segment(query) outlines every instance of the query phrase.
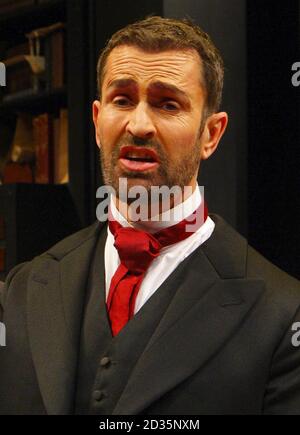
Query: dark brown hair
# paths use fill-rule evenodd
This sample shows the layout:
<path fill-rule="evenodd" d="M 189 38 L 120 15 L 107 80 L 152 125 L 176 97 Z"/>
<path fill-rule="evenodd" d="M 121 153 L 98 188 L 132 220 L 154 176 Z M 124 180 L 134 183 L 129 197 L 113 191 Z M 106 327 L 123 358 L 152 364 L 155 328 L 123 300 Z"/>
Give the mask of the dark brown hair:
<path fill-rule="evenodd" d="M 147 52 L 156 52 L 170 50 L 180 50 L 195 49 L 198 53 L 202 63 L 203 76 L 201 80 L 206 92 L 206 115 L 218 111 L 221 102 L 223 85 L 224 69 L 222 57 L 208 35 L 197 25 L 190 20 L 186 19 L 181 20 L 152 16 L 140 21 L 136 22 L 125 27 L 114 34 L 107 43 L 100 55 L 97 66 L 97 70 L 98 90 L 100 99 L 103 80 L 108 57 L 111 52 L 115 47 L 125 45 L 137 47 Z"/>

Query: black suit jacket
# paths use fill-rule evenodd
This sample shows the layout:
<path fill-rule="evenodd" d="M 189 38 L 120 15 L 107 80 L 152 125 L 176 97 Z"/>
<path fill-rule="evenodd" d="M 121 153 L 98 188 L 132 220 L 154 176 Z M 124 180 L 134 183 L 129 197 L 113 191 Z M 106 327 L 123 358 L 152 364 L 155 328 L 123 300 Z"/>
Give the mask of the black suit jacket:
<path fill-rule="evenodd" d="M 250 247 L 246 240 L 215 214 L 211 216 L 217 225 L 211 237 L 188 258 L 188 263 L 174 297 L 133 370 L 113 412 L 119 414 L 300 414 L 300 348 L 292 344 L 293 324 L 300 321 L 300 283 L 278 269 Z M 101 226 L 97 223 L 60 242 L 47 252 L 28 263 L 17 266 L 9 275 L 1 293 L 2 319 L 7 329 L 7 346 L 0 348 L 0 414 L 71 414 L 76 382 L 76 369 L 83 300 L 89 266 Z"/>

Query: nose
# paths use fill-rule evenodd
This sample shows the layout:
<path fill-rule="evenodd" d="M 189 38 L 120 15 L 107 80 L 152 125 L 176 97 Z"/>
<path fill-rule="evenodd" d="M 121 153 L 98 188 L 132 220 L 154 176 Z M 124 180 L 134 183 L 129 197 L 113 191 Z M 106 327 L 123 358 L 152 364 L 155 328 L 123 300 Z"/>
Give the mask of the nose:
<path fill-rule="evenodd" d="M 142 138 L 151 138 L 155 135 L 156 129 L 152 119 L 149 112 L 149 108 L 145 102 L 141 102 L 131 111 L 129 116 L 129 120 L 126 127 L 126 132 L 134 136 Z"/>

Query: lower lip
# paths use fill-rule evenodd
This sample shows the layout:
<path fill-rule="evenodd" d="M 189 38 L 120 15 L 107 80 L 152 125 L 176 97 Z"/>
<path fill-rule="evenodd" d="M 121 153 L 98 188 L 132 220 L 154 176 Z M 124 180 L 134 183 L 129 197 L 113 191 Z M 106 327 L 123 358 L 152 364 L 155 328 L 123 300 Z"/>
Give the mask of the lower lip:
<path fill-rule="evenodd" d="M 124 167 L 128 170 L 133 171 L 137 171 L 141 172 L 153 169 L 159 166 L 158 162 L 145 162 L 129 160 L 124 158 L 120 158 L 120 161 Z"/>

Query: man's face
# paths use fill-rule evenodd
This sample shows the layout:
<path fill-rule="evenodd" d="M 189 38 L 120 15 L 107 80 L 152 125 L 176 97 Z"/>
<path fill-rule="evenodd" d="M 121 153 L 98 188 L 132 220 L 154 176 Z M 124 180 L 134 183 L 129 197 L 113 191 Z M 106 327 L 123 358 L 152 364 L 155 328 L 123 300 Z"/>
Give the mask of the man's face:
<path fill-rule="evenodd" d="M 166 51 L 158 53 L 148 53 L 132 46 L 121 46 L 113 49 L 108 58 L 102 89 L 101 102 L 95 102 L 93 109 L 97 143 L 101 151 L 101 163 L 105 184 L 112 186 L 118 194 L 119 177 L 127 178 L 128 188 L 138 185 L 144 186 L 149 191 L 151 186 L 195 186 L 200 159 L 201 137 L 199 136 L 204 104 L 204 91 L 201 85 L 201 64 L 198 54 L 193 50 Z"/>

